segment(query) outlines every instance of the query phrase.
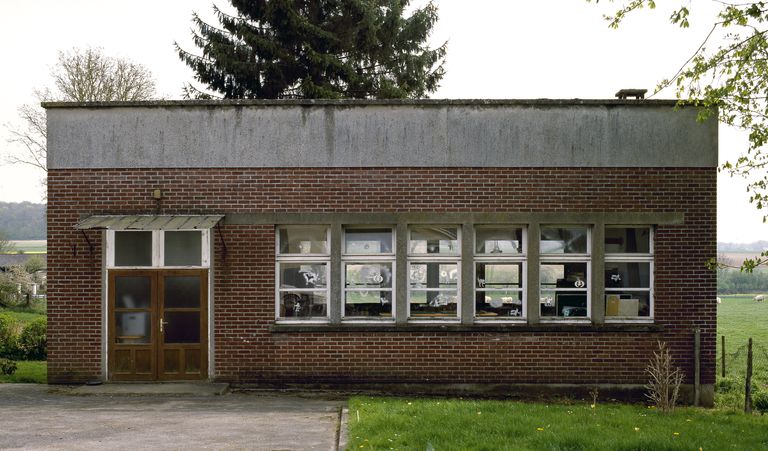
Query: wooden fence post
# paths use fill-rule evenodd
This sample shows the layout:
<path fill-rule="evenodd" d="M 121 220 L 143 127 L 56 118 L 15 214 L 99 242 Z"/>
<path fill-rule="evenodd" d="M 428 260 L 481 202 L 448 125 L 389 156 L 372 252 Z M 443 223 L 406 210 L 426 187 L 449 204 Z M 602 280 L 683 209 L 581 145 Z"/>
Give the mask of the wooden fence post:
<path fill-rule="evenodd" d="M 751 385 L 752 371 L 753 367 L 752 338 L 750 337 L 748 341 L 747 366 L 746 378 L 745 387 L 745 413 L 752 413 L 752 400 Z"/>

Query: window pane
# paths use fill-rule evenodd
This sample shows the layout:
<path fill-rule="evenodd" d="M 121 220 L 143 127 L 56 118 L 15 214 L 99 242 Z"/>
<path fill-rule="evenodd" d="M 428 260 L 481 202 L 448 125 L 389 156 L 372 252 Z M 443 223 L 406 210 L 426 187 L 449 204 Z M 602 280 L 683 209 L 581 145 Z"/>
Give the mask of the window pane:
<path fill-rule="evenodd" d="M 345 252 L 348 254 L 369 254 L 392 253 L 392 229 L 388 228 L 371 228 L 369 229 L 347 229 L 345 232 Z"/>
<path fill-rule="evenodd" d="M 410 231 L 409 253 L 414 254 L 444 254 L 455 255 L 459 253 L 457 234 L 457 228 L 452 226 L 446 227 L 430 227 L 412 227 Z"/>
<path fill-rule="evenodd" d="M 650 295 L 649 291 L 634 292 L 616 291 L 611 290 L 606 292 L 606 317 L 611 317 L 615 316 L 624 317 L 650 317 Z"/>
<path fill-rule="evenodd" d="M 581 262 L 573 262 L 551 263 L 541 263 L 540 274 L 540 283 L 542 287 L 575 288 L 585 288 L 588 286 L 586 277 L 587 269 L 587 263 Z"/>
<path fill-rule="evenodd" d="M 522 228 L 492 227 L 479 227 L 475 229 L 476 241 L 476 254 L 519 254 L 523 252 L 522 247 Z"/>
<path fill-rule="evenodd" d="M 323 226 L 291 226 L 279 228 L 280 254 L 329 254 L 327 239 L 327 227 Z"/>
<path fill-rule="evenodd" d="M 458 265 L 454 263 L 417 263 L 410 264 L 409 271 L 410 286 L 413 288 L 453 288 L 457 286 L 459 276 L 458 271 Z"/>
<path fill-rule="evenodd" d="M 605 288 L 650 288 L 650 263 L 646 262 L 605 262 Z"/>
<path fill-rule="evenodd" d="M 202 261 L 202 245 L 201 232 L 197 231 L 166 231 L 164 234 L 164 266 L 200 266 Z"/>
<path fill-rule="evenodd" d="M 164 308 L 200 308 L 200 276 L 166 276 L 164 279 Z"/>
<path fill-rule="evenodd" d="M 650 253 L 650 228 L 622 228 L 606 227 L 605 232 L 605 253 L 641 253 L 646 254 Z"/>
<path fill-rule="evenodd" d="M 374 263 L 366 264 L 346 263 L 345 284 L 346 288 L 392 288 L 392 263 Z"/>
<path fill-rule="evenodd" d="M 497 318 L 522 317 L 522 299 L 520 291 L 476 291 L 476 316 L 484 318 Z"/>
<path fill-rule="evenodd" d="M 344 317 L 392 317 L 392 291 L 349 291 L 345 292 L 345 304 Z"/>
<path fill-rule="evenodd" d="M 149 309 L 151 301 L 151 281 L 149 277 L 145 276 L 120 276 L 115 278 L 115 304 L 116 308 L 134 309 Z"/>
<path fill-rule="evenodd" d="M 457 307 L 458 297 L 456 291 L 412 291 L 410 294 L 410 308 L 411 316 L 416 317 L 457 317 Z"/>
<path fill-rule="evenodd" d="M 540 297 L 540 313 L 542 317 L 587 317 L 587 292 L 560 292 L 548 290 L 542 290 Z"/>
<path fill-rule="evenodd" d="M 544 227 L 541 230 L 540 252 L 547 254 L 570 254 L 574 253 L 579 254 L 587 254 L 587 227 L 581 227 L 557 228 Z"/>
<path fill-rule="evenodd" d="M 281 288 L 300 288 L 305 289 L 310 288 L 324 288 L 327 286 L 326 277 L 326 263 L 280 263 Z"/>
<path fill-rule="evenodd" d="M 114 254 L 115 262 L 115 266 L 152 266 L 152 231 L 116 231 L 114 235 L 115 237 L 115 249 Z"/>
<path fill-rule="evenodd" d="M 326 317 L 326 312 L 327 298 L 325 292 L 280 292 L 280 317 L 284 318 L 299 319 L 307 319 L 321 317 Z"/>
<path fill-rule="evenodd" d="M 482 288 L 498 289 L 501 288 L 517 288 L 522 287 L 521 281 L 522 263 L 476 263 L 476 288 Z"/>

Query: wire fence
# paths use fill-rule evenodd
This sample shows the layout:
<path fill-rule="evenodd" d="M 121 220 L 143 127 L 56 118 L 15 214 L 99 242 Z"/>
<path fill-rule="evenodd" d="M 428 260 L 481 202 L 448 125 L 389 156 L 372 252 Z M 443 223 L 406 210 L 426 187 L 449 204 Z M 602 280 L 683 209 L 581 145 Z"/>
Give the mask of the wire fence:
<path fill-rule="evenodd" d="M 750 338 L 747 342 L 729 343 L 723 335 L 719 344 L 720 350 L 717 364 L 718 378 L 716 389 L 720 395 L 720 402 L 728 407 L 743 408 L 748 412 L 752 411 L 755 393 L 768 393 L 768 348 L 762 343 L 755 342 Z"/>

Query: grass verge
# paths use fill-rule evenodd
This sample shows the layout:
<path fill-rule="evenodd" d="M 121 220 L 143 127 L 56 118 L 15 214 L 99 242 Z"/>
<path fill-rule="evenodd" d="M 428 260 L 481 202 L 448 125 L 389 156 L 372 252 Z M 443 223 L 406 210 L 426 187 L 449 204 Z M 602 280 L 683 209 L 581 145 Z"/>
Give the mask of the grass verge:
<path fill-rule="evenodd" d="M 587 404 L 552 404 L 483 400 L 377 398 L 360 396 L 350 399 L 348 449 L 368 449 L 503 450 L 685 450 L 766 449 L 768 445 L 768 417 L 681 407 L 671 414 L 663 414 L 641 405 L 599 404 L 593 408 Z"/>
<path fill-rule="evenodd" d="M 47 383 L 47 361 L 17 361 L 18 368 L 14 374 L 9 376 L 5 375 L 0 375 L 0 383 L 34 383 L 43 384 Z"/>

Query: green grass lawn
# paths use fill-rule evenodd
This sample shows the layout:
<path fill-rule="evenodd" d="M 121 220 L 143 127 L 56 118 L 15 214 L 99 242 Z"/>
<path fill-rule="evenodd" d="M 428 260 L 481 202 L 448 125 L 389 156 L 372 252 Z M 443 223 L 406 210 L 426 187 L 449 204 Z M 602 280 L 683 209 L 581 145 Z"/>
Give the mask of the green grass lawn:
<path fill-rule="evenodd" d="M 671 414 L 664 414 L 640 405 L 598 404 L 593 408 L 586 402 L 572 405 L 479 400 L 414 399 L 357 397 L 350 399 L 348 449 L 495 450 L 687 450 L 768 449 L 768 417 L 693 408 L 680 408 Z"/>
<path fill-rule="evenodd" d="M 43 384 L 47 383 L 47 361 L 16 361 L 18 368 L 14 374 L 10 376 L 0 374 L 0 383 L 36 383 Z"/>
<path fill-rule="evenodd" d="M 718 305 L 717 371 L 717 379 L 715 404 L 720 409 L 744 410 L 744 388 L 746 369 L 746 345 L 749 338 L 753 338 L 753 392 L 768 391 L 768 302 L 755 302 L 752 295 L 736 295 L 732 296 L 721 296 L 722 303 Z M 722 378 L 722 343 L 721 338 L 724 334 L 726 338 L 726 377 Z"/>

